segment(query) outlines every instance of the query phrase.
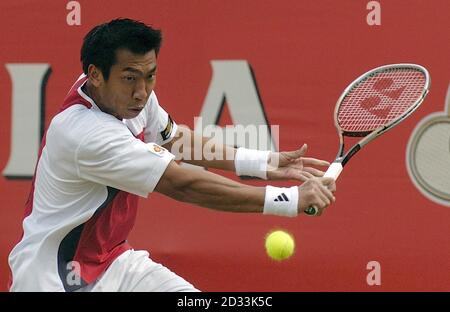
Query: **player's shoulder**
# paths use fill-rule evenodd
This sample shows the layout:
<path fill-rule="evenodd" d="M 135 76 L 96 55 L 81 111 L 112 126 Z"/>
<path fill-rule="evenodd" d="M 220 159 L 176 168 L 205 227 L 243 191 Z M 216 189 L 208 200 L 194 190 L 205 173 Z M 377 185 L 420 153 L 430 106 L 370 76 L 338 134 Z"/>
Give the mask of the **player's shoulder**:
<path fill-rule="evenodd" d="M 92 109 L 80 104 L 81 105 L 74 105 L 57 114 L 51 121 L 47 134 L 47 138 L 67 141 L 68 143 L 75 144 L 87 137 L 97 134 L 100 136 L 109 133 L 116 133 L 124 130 L 124 124 L 119 120 L 113 116 L 102 112 L 101 111 Z"/>

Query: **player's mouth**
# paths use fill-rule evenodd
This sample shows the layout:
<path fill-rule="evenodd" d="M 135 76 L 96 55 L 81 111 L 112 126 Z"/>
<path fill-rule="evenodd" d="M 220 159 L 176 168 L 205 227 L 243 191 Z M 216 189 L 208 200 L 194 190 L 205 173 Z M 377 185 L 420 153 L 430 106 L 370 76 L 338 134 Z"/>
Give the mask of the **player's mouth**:
<path fill-rule="evenodd" d="M 144 107 L 134 107 L 132 108 L 128 109 L 132 111 L 134 112 L 139 113 L 140 113 Z"/>

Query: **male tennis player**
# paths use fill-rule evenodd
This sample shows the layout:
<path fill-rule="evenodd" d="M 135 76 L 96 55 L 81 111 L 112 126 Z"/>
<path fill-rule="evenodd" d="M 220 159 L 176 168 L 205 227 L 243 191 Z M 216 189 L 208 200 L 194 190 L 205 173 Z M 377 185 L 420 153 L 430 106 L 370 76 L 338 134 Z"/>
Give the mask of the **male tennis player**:
<path fill-rule="evenodd" d="M 183 160 L 202 166 L 234 171 L 239 175 L 248 175 L 268 179 L 299 179 L 304 184 L 287 188 L 248 186 L 203 170 L 191 170 L 177 164 L 170 150 L 172 144 L 191 130 L 177 126 L 160 105 L 153 91 L 157 69 L 157 57 L 161 42 L 161 32 L 142 23 L 127 19 L 118 19 L 95 27 L 85 37 L 81 51 L 81 59 L 84 72 L 71 88 L 59 112 L 52 120 L 44 138 L 23 222 L 23 237 L 11 252 L 9 259 L 12 275 L 10 291 L 196 291 L 195 287 L 160 264 L 153 262 L 146 251 L 135 251 L 126 241 L 135 221 L 138 196 L 145 197 L 154 190 L 177 200 L 224 211 L 253 212 L 293 217 L 311 205 L 318 207 L 320 212 L 334 200 L 335 183 L 332 179 L 322 178 L 323 172 L 310 166 L 327 166 L 327 162 L 311 158 L 303 158 L 305 147 L 293 152 L 274 153 L 217 145 L 214 149 L 235 154 L 234 160 Z M 269 170 L 270 161 L 279 157 L 279 165 Z"/>

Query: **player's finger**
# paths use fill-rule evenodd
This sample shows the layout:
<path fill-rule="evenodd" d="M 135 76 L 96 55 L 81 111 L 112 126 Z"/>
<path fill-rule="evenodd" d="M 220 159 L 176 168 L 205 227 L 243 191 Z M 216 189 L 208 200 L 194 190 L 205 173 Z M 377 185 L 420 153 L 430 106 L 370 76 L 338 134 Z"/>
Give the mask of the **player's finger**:
<path fill-rule="evenodd" d="M 307 180 L 308 178 L 305 176 L 304 176 L 302 172 L 300 172 L 296 171 L 289 175 L 288 175 L 287 179 L 288 178 L 296 180 L 303 181 L 303 182 Z"/>
<path fill-rule="evenodd" d="M 313 216 L 318 216 L 322 215 L 322 214 L 325 209 L 327 205 L 325 201 L 318 197 L 317 197 L 314 202 L 313 206 L 317 209 L 317 213 Z"/>
<path fill-rule="evenodd" d="M 306 173 L 302 172 L 298 174 L 297 178 L 294 179 L 304 182 L 305 182 L 310 179 L 315 177 L 308 173 Z"/>
<path fill-rule="evenodd" d="M 321 181 L 322 181 L 322 184 L 326 186 L 330 191 L 335 192 L 336 190 L 336 182 L 334 178 L 330 177 L 323 177 Z"/>
<path fill-rule="evenodd" d="M 327 185 L 325 186 L 330 185 L 335 183 L 335 179 L 332 177 L 322 177 L 321 179 L 320 177 L 321 184 L 325 185 Z"/>
<path fill-rule="evenodd" d="M 320 208 L 321 207 L 323 209 L 330 205 L 331 203 L 331 201 L 327 196 L 323 190 L 322 188 L 319 193 L 316 195 L 320 198 L 321 204 Z"/>
<path fill-rule="evenodd" d="M 335 197 L 330 189 L 328 189 L 328 187 L 324 185 L 320 185 L 320 186 L 322 193 L 330 202 L 329 205 L 331 202 L 335 202 Z"/>
<path fill-rule="evenodd" d="M 306 153 L 307 149 L 307 144 L 305 144 L 298 149 L 298 150 L 287 152 L 284 153 L 290 161 L 295 161 L 301 158 Z"/>
<path fill-rule="evenodd" d="M 316 178 L 311 180 L 313 193 L 314 195 L 313 200 L 313 204 L 319 207 L 324 208 L 328 205 L 330 204 L 330 200 L 327 196 L 325 192 L 326 187 L 319 182 L 321 181 Z"/>
<path fill-rule="evenodd" d="M 293 178 L 304 182 L 310 179 L 315 178 L 315 176 L 308 172 L 300 170 L 295 170 L 295 176 Z"/>
<path fill-rule="evenodd" d="M 286 166 L 295 169 L 304 171 L 305 170 L 317 177 L 322 177 L 325 173 L 325 172 L 316 168 L 312 167 L 306 167 L 302 160 L 301 159 L 299 160 L 294 161 L 296 162 L 292 162 Z"/>
<path fill-rule="evenodd" d="M 327 161 L 314 158 L 304 157 L 302 159 L 304 165 L 324 166 L 330 166 L 330 163 Z"/>
<path fill-rule="evenodd" d="M 267 173 L 271 180 L 284 180 L 289 179 L 298 180 L 304 182 L 309 179 L 309 175 L 307 173 L 306 177 L 303 172 L 294 168 L 287 168 L 283 170 L 273 170 Z"/>
<path fill-rule="evenodd" d="M 286 167 L 295 168 L 293 169 L 302 170 L 303 168 L 303 163 L 300 161 L 296 160 L 294 161 L 290 161 L 290 163 L 286 165 Z"/>
<path fill-rule="evenodd" d="M 304 173 L 300 171 L 295 169 L 296 168 L 289 168 L 285 173 L 280 176 L 281 179 L 292 179 L 302 181 L 304 181 L 308 179 L 302 174 Z"/>
<path fill-rule="evenodd" d="M 316 177 L 321 177 L 326 173 L 322 171 L 312 167 L 303 167 L 302 171 L 307 172 L 311 174 Z"/>
<path fill-rule="evenodd" d="M 303 172 L 302 170 L 301 175 L 307 178 L 308 179 L 314 178 L 315 176 L 308 172 L 304 171 Z"/>

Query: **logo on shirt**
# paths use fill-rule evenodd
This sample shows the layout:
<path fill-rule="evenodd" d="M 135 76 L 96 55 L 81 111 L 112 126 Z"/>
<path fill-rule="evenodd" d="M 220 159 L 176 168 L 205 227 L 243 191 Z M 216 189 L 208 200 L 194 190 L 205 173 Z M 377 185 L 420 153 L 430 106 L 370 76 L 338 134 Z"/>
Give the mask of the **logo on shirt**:
<path fill-rule="evenodd" d="M 173 121 L 169 114 L 168 119 L 168 121 L 165 129 L 162 131 L 160 133 L 164 141 L 168 139 L 169 138 L 172 131 L 173 125 Z"/>
<path fill-rule="evenodd" d="M 167 150 L 164 148 L 154 143 L 148 143 L 149 151 L 158 156 L 162 157 Z"/>

